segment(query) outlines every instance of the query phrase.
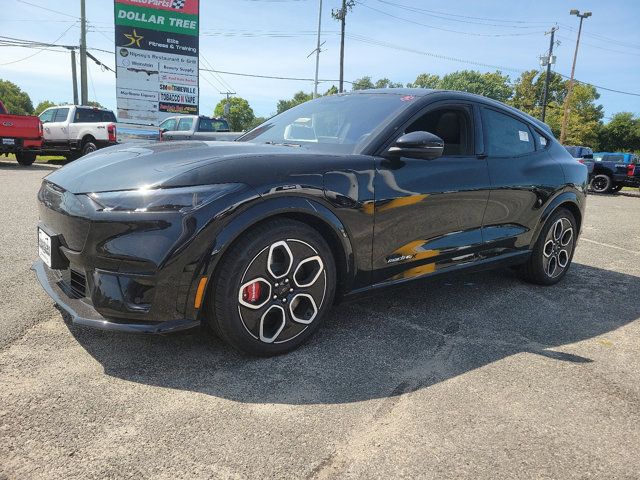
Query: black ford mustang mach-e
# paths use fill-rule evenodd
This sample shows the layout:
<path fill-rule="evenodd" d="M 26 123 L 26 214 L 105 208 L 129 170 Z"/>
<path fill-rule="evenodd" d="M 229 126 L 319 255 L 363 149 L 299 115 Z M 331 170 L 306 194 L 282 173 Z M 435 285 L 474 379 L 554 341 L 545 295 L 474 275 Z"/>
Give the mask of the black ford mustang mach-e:
<path fill-rule="evenodd" d="M 588 171 L 557 142 L 546 125 L 510 107 L 479 96 L 457 92 L 416 89 L 384 89 L 325 97 L 303 104 L 274 117 L 234 142 L 181 142 L 121 145 L 95 152 L 46 176 L 39 193 L 38 241 L 40 258 L 33 267 L 42 286 L 77 324 L 120 331 L 162 333 L 207 324 L 224 340 L 244 352 L 261 355 L 281 354 L 300 345 L 316 331 L 335 300 L 406 281 L 466 269 L 514 265 L 525 280 L 550 286 L 564 277 L 570 265 L 582 223 Z"/>

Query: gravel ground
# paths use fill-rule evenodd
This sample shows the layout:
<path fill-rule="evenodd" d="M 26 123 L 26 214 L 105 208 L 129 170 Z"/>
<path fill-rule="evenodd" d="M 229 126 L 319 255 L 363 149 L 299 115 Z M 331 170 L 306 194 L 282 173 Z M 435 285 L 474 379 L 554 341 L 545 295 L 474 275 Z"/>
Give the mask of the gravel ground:
<path fill-rule="evenodd" d="M 41 178 L 55 166 L 41 165 L 25 169 L 0 160 L 0 479 L 7 478 L 358 478 L 638 478 L 640 464 L 640 305 L 637 300 L 640 274 L 640 198 L 629 196 L 590 196 L 583 234 L 570 273 L 560 285 L 546 289 L 521 283 L 508 270 L 423 282 L 334 308 L 324 327 L 304 348 L 283 357 L 259 360 L 240 356 L 201 330 L 166 336 L 132 336 L 70 327 L 40 289 L 29 267 L 35 256 L 36 193 Z"/>

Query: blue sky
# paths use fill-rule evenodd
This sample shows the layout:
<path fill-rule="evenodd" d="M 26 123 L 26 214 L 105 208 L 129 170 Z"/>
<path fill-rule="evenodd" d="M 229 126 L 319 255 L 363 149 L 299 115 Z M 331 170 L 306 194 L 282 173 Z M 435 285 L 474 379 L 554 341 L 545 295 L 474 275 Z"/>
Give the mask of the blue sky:
<path fill-rule="evenodd" d="M 571 8 L 593 12 L 593 17 L 585 19 L 576 72 L 577 79 L 617 90 L 640 93 L 640 1 L 636 0 L 556 0 L 483 2 L 466 0 L 443 2 L 423 0 L 359 0 L 347 20 L 345 79 L 350 81 L 367 74 L 375 78 L 386 77 L 406 84 L 423 72 L 443 74 L 461 69 L 496 70 L 492 67 L 463 62 L 498 66 L 514 79 L 521 70 L 539 68 L 538 56 L 547 50 L 549 39 L 543 34 L 555 23 L 559 24 L 556 71 L 569 75 L 579 19 L 568 14 Z M 201 53 L 217 70 L 264 75 L 313 78 L 315 66 L 314 58 L 306 56 L 315 49 L 318 7 L 318 0 L 201 0 Z M 46 42 L 77 44 L 80 30 L 74 18 L 79 15 L 79 0 L 1 0 L 4 10 L 1 21 L 3 35 Z M 11 80 L 28 92 L 35 104 L 40 100 L 71 101 L 69 53 L 44 51 L 25 60 L 36 51 L 13 47 L 0 47 L 0 78 Z M 275 112 L 278 99 L 289 98 L 298 90 L 312 91 L 314 85 L 309 82 L 249 78 L 229 75 L 217 76 L 202 71 L 200 109 L 202 114 L 211 114 L 214 106 L 223 96 L 218 93 L 230 88 L 249 101 L 257 115 L 267 116 Z M 86 0 L 90 29 L 87 42 L 90 48 L 113 51 L 113 2 L 109 0 Z M 340 6 L 340 0 L 323 0 L 323 50 L 320 66 L 320 78 L 337 79 L 339 66 L 339 25 L 330 15 L 331 9 Z M 90 62 L 89 97 L 115 109 L 115 76 Z M 640 114 L 640 97 L 599 90 L 606 115 L 625 110 Z M 115 59 L 108 53 L 92 50 L 93 54 L 112 67 Z M 320 90 L 327 90 L 332 83 L 321 83 Z"/>

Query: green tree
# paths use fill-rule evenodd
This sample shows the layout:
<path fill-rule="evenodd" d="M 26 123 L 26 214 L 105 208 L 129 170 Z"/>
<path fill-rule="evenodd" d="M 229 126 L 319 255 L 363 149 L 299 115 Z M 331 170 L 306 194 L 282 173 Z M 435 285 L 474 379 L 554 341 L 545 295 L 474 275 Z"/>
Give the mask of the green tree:
<path fill-rule="evenodd" d="M 308 93 L 301 91 L 295 93 L 292 99 L 286 100 L 282 99 L 278 101 L 277 106 L 277 114 L 281 113 L 291 108 L 307 101 L 311 100 L 313 97 L 312 93 Z"/>
<path fill-rule="evenodd" d="M 97 108 L 104 108 L 99 102 L 95 101 L 87 101 L 86 105 L 89 106 Z"/>
<path fill-rule="evenodd" d="M 640 151 L 640 118 L 629 112 L 619 112 L 612 117 L 609 123 L 605 124 L 600 130 L 599 135 L 599 149 L 603 151 Z"/>
<path fill-rule="evenodd" d="M 603 109 L 602 105 L 596 104 L 596 101 L 600 96 L 594 86 L 576 83 L 573 88 L 568 111 L 567 134 L 565 140 L 565 145 L 580 145 L 598 147 L 599 132 L 602 127 Z M 563 114 L 563 109 L 561 104 L 558 108 L 548 108 L 546 119 L 546 123 L 551 127 L 554 134 L 559 138 Z M 565 81 L 565 86 L 569 81 Z"/>
<path fill-rule="evenodd" d="M 404 86 L 402 83 L 393 82 L 387 78 L 382 78 L 374 82 L 372 80 L 370 76 L 364 76 L 353 81 L 352 90 L 360 90 L 378 88 L 396 88 Z"/>
<path fill-rule="evenodd" d="M 225 99 L 221 100 L 216 106 L 214 112 L 214 116 L 226 118 L 232 131 L 242 131 L 250 129 L 255 119 L 255 115 L 247 100 L 240 97 L 231 97 L 229 100 L 230 106 L 228 115 L 225 115 L 225 105 L 228 101 Z"/>
<path fill-rule="evenodd" d="M 332 85 L 324 94 L 324 96 L 334 95 L 339 93 L 339 92 L 338 88 L 334 85 Z"/>
<path fill-rule="evenodd" d="M 352 90 L 358 90 L 371 89 L 376 87 L 372 81 L 370 76 L 364 76 L 354 81 L 352 86 Z"/>
<path fill-rule="evenodd" d="M 28 94 L 20 89 L 17 85 L 9 81 L 0 79 L 0 98 L 9 113 L 19 115 L 32 115 L 34 112 L 33 104 Z"/>
<path fill-rule="evenodd" d="M 444 75 L 439 84 L 439 88 L 450 90 L 458 90 L 478 94 L 503 102 L 508 101 L 514 93 L 511 85 L 509 76 L 503 74 L 499 71 L 487 73 L 471 70 L 463 70 Z"/>
<path fill-rule="evenodd" d="M 416 79 L 413 83 L 409 83 L 406 87 L 415 88 L 420 88 L 435 89 L 440 88 L 441 79 L 438 75 L 425 73 L 423 73 L 418 75 Z"/>
<path fill-rule="evenodd" d="M 383 78 L 378 80 L 374 83 L 375 88 L 399 88 L 403 87 L 403 84 L 398 82 L 393 82 L 387 78 Z"/>
<path fill-rule="evenodd" d="M 38 115 L 48 108 L 53 107 L 57 105 L 56 103 L 49 100 L 44 100 L 40 102 L 39 102 L 35 109 L 34 114 Z"/>
<path fill-rule="evenodd" d="M 250 130 L 260 125 L 269 119 L 265 117 L 255 117 L 253 121 L 247 130 Z"/>
<path fill-rule="evenodd" d="M 515 107 L 535 117 L 540 118 L 542 111 L 542 99 L 546 72 L 539 75 L 537 70 L 530 70 L 522 73 L 516 81 L 514 85 L 514 95 L 509 103 Z M 559 74 L 552 72 L 550 77 L 547 101 L 547 111 L 554 109 L 561 109 L 566 95 L 566 85 L 564 80 Z"/>

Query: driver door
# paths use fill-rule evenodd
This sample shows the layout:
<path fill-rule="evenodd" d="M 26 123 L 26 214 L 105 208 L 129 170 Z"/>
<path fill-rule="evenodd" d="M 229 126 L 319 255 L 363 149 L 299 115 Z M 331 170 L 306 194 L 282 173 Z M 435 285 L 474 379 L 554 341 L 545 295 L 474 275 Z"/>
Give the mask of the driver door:
<path fill-rule="evenodd" d="M 420 158 L 377 156 L 376 161 L 373 256 L 373 283 L 395 282 L 427 275 L 439 271 L 475 261 L 482 246 L 482 222 L 489 195 L 490 183 L 486 158 L 477 156 L 476 142 L 481 141 L 477 111 L 473 104 L 464 102 L 439 102 L 428 107 L 410 120 L 395 138 L 384 147 L 385 151 L 403 134 L 415 131 L 427 131 L 441 138 L 445 145 L 442 157 L 430 160 Z"/>

